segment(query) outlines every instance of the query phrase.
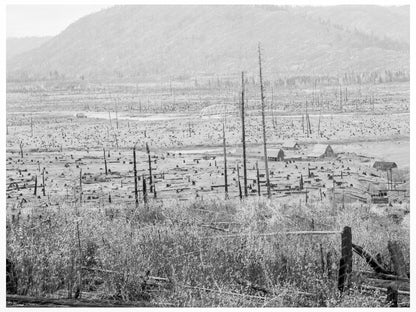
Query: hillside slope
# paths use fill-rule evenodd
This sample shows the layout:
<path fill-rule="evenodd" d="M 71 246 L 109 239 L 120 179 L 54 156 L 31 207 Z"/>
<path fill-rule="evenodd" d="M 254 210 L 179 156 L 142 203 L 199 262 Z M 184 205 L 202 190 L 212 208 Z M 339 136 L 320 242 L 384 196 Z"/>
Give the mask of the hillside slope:
<path fill-rule="evenodd" d="M 337 75 L 347 71 L 408 70 L 409 64 L 409 50 L 405 40 L 394 42 L 356 32 L 311 18 L 294 8 L 286 7 L 232 6 L 116 6 L 85 17 L 70 25 L 67 29 L 38 48 L 11 59 L 8 63 L 8 74 L 25 73 L 40 75 L 46 75 L 53 71 L 69 76 L 104 77 L 192 75 L 197 74 L 228 74 L 237 73 L 244 70 L 256 73 L 258 64 L 257 49 L 258 41 L 262 43 L 266 72 L 285 75 L 320 74 L 330 74 Z"/>

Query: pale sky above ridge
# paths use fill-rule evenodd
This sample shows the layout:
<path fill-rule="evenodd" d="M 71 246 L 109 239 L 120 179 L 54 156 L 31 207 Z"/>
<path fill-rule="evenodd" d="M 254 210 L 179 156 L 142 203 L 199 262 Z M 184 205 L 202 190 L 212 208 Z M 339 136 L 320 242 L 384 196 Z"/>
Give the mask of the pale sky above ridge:
<path fill-rule="evenodd" d="M 7 5 L 6 10 L 7 27 L 6 32 L 6 37 L 28 37 L 55 36 L 61 32 L 71 24 L 83 16 L 99 11 L 110 6 L 111 5 L 64 5 Z"/>

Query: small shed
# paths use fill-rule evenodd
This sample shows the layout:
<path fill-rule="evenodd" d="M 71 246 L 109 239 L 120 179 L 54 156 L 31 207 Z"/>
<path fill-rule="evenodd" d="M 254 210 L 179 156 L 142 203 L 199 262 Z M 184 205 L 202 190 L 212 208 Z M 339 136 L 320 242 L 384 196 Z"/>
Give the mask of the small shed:
<path fill-rule="evenodd" d="M 397 168 L 397 164 L 394 162 L 379 161 L 375 161 L 374 165 L 373 163 L 373 168 L 377 169 L 378 170 L 386 171 L 390 170 L 394 168 Z"/>
<path fill-rule="evenodd" d="M 272 149 L 274 150 L 269 150 L 268 155 L 269 153 L 268 159 L 272 161 L 284 161 L 285 159 L 285 154 L 283 150 L 281 149 Z"/>
<path fill-rule="evenodd" d="M 282 149 L 287 150 L 296 150 L 300 149 L 300 145 L 295 141 L 288 140 L 288 141 L 283 142 L 282 147 Z"/>
<path fill-rule="evenodd" d="M 313 149 L 308 155 L 309 158 L 331 158 L 336 157 L 336 155 L 330 145 L 318 144 L 316 145 L 315 145 Z"/>
<path fill-rule="evenodd" d="M 285 155 L 284 151 L 281 149 L 280 149 L 277 155 L 277 161 L 284 161 Z"/>

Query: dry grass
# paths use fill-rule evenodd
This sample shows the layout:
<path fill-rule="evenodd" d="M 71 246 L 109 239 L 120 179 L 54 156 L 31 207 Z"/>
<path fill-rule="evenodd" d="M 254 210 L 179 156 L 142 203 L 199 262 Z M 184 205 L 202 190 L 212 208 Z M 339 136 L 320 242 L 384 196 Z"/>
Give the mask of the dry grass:
<path fill-rule="evenodd" d="M 82 272 L 82 290 L 99 298 L 123 300 L 127 302 L 144 300 L 161 304 L 168 303 L 175 306 L 341 306 L 382 306 L 385 302 L 376 295 L 370 295 L 354 290 L 341 298 L 336 288 L 340 243 L 339 235 L 313 236 L 279 235 L 271 236 L 259 236 L 255 234 L 299 230 L 338 230 L 347 225 L 352 226 L 353 242 L 362 246 L 374 254 L 380 253 L 384 261 L 388 264 L 387 239 L 394 239 L 402 241 L 406 259 L 409 263 L 409 233 L 392 220 L 367 213 L 368 208 L 358 204 L 346 205 L 345 209 L 335 209 L 327 202 L 299 206 L 299 202 L 282 205 L 276 200 L 271 201 L 261 198 L 252 198 L 245 201 L 193 201 L 186 204 L 174 201 L 164 205 L 151 201 L 148 207 L 109 206 L 104 209 L 64 205 L 58 209 L 43 212 L 42 216 L 7 224 L 7 258 L 15 263 L 18 274 L 18 294 L 50 296 L 68 289 L 75 289 L 78 266 L 116 271 L 122 274 L 87 271 Z M 146 275 L 168 278 L 170 283 L 160 282 L 161 286 L 157 286 L 139 277 Z M 354 269 L 368 269 L 364 261 L 354 256 Z M 81 253 L 78 248 L 76 222 L 79 222 L 81 246 Z M 266 289 L 267 293 L 249 286 L 250 284 Z M 222 237 L 231 233 L 239 233 L 232 237 Z M 328 262 L 327 253 L 331 254 Z"/>

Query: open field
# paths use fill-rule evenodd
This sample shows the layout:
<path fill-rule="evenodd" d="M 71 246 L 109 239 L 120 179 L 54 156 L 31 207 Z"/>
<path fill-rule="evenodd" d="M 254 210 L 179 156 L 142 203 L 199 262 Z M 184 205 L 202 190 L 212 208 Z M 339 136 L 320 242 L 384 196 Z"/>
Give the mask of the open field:
<path fill-rule="evenodd" d="M 17 266 L 18 294 L 54 298 L 73 297 L 75 293 L 89 299 L 160 306 L 385 306 L 385 295 L 359 287 L 366 279 L 358 273 L 353 276 L 354 287 L 341 297 L 337 288 L 341 235 L 284 235 L 291 231 L 341 231 L 344 226 L 351 226 L 353 242 L 378 258 L 388 272 L 394 271 L 387 246 L 389 241 L 398 241 L 403 251 L 407 273 L 409 269 L 409 135 L 409 83 L 400 83 L 348 86 L 348 95 L 340 100 L 338 88 L 276 88 L 273 95 L 268 87 L 266 119 L 271 195 L 267 200 L 260 113 L 256 85 L 249 86 L 246 123 L 248 198 L 244 198 L 239 187 L 243 184 L 241 133 L 238 86 L 220 84 L 216 87 L 200 80 L 199 82 L 152 85 L 87 85 L 78 90 L 45 84 L 9 84 L 7 96 L 6 190 L 7 194 L 7 257 Z M 390 187 L 387 181 L 388 172 L 372 168 L 375 161 L 396 162 Z M 353 271 L 370 271 L 365 259 L 353 256 Z M 228 189 L 225 194 L 225 169 L 222 128 L 225 116 L 225 125 Z M 384 192 L 387 202 L 374 204 L 372 198 Z M 322 156 L 329 144 L 336 155 Z M 138 193 L 137 204 L 135 196 L 135 170 L 137 175 Z M 279 150 L 284 150 L 285 160 L 277 161 Z M 310 118 L 310 132 L 306 131 L 305 116 Z M 295 150 L 287 145 L 290 140 L 299 144 Z M 137 166 L 134 170 L 133 149 L 135 145 Z M 403 304 L 408 304 L 408 296 L 399 295 Z"/>

